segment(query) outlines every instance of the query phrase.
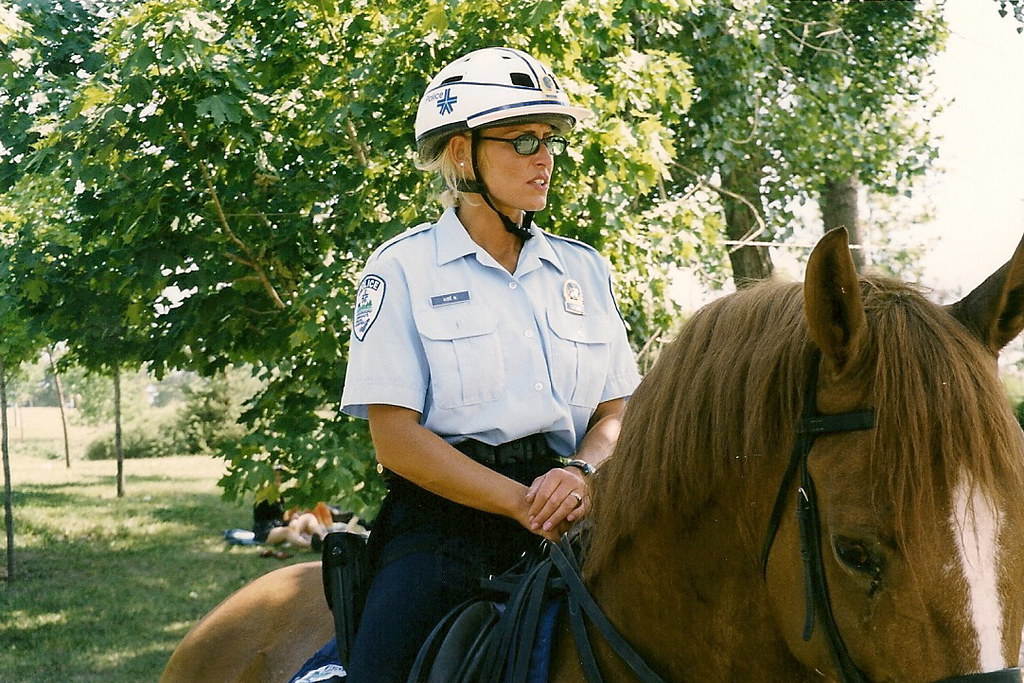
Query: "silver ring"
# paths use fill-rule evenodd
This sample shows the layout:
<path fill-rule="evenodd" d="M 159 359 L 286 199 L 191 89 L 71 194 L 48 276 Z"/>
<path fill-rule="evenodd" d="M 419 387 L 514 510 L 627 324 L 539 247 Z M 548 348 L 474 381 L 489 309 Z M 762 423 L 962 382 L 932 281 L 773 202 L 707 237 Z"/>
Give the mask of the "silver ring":
<path fill-rule="evenodd" d="M 569 494 L 575 498 L 577 502 L 576 501 L 575 509 L 581 506 L 583 502 L 583 497 L 577 492 L 574 491 Z"/>

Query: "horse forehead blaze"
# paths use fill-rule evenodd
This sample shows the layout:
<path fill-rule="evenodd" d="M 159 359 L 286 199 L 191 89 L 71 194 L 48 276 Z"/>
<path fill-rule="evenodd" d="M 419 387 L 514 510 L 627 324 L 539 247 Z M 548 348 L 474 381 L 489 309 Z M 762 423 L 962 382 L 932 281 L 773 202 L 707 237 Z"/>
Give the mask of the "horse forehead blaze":
<path fill-rule="evenodd" d="M 1000 531 L 1002 515 L 995 502 L 978 487 L 971 487 L 966 476 L 961 476 L 952 493 L 951 525 L 959 562 L 967 587 L 967 610 L 977 638 L 978 662 L 981 671 L 997 670 L 1005 665 L 1003 653 L 1003 607 L 999 589 Z"/>

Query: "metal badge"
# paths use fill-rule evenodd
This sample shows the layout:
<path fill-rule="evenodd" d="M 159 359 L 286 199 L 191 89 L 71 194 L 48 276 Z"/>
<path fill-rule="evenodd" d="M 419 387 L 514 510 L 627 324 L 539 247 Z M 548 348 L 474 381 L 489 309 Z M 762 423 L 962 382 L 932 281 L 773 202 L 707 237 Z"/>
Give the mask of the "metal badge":
<path fill-rule="evenodd" d="M 566 312 L 576 315 L 584 315 L 583 294 L 581 287 L 575 280 L 570 279 L 565 281 L 563 288 L 563 292 L 564 308 Z"/>

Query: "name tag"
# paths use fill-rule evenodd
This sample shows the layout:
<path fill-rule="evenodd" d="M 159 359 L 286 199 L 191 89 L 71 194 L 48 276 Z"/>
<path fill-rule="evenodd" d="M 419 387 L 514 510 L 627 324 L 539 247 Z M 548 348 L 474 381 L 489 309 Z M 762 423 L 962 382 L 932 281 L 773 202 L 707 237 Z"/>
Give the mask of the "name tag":
<path fill-rule="evenodd" d="M 433 296 L 430 299 L 431 306 L 436 307 L 465 302 L 470 300 L 470 293 L 466 290 L 462 291 Z"/>

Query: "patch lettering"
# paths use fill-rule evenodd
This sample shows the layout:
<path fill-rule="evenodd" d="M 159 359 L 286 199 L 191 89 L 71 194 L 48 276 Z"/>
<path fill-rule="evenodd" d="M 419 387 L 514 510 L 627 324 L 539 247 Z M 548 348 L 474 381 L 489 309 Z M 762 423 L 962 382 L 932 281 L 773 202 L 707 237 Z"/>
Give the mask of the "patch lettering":
<path fill-rule="evenodd" d="M 357 289 L 353 320 L 353 334 L 358 341 L 363 341 L 367 333 L 379 314 L 384 298 L 386 287 L 385 281 L 379 276 L 370 274 L 363 277 Z"/>

